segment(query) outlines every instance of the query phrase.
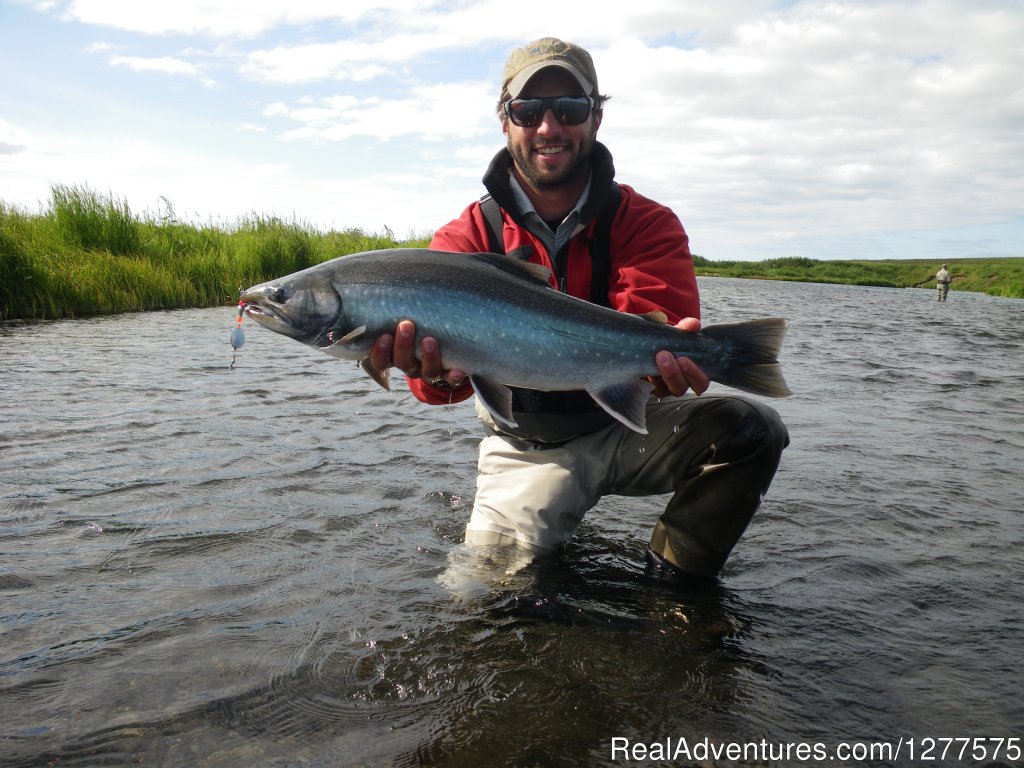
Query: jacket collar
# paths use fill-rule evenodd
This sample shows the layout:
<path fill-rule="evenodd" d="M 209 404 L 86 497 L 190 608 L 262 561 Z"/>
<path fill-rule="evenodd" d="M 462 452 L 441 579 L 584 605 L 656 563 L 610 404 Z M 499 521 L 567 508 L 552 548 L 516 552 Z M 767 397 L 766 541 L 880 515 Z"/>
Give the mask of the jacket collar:
<path fill-rule="evenodd" d="M 581 213 L 580 222 L 584 225 L 588 224 L 597 217 L 603 206 L 615 174 L 611 152 L 601 142 L 595 142 L 591 154 L 591 182 L 590 193 Z M 521 226 L 525 226 L 512 192 L 509 177 L 512 166 L 512 157 L 504 147 L 494 157 L 488 167 L 483 178 L 484 185 L 491 197 Z"/>

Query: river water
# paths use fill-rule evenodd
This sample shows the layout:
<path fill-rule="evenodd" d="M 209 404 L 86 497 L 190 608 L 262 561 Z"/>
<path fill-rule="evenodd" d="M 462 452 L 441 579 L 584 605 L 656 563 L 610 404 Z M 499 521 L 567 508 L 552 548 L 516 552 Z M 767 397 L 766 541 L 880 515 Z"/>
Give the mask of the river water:
<path fill-rule="evenodd" d="M 671 587 L 645 578 L 642 553 L 662 500 L 607 498 L 590 513 L 564 553 L 520 570 L 501 560 L 469 557 L 460 544 L 474 493 L 476 425 L 470 404 L 433 408 L 414 401 L 401 383 L 388 395 L 355 368 L 246 322 L 248 342 L 230 371 L 232 307 L 0 326 L 0 766 L 531 766 L 823 764 L 775 744 L 902 743 L 900 755 L 831 765 L 1021 764 L 1020 754 L 988 740 L 975 760 L 956 743 L 943 761 L 921 760 L 931 738 L 1024 739 L 1024 404 L 1024 302 L 956 292 L 942 305 L 930 291 L 701 279 L 706 324 L 780 314 L 791 323 L 782 360 L 793 397 L 775 402 L 793 436 L 767 499 L 715 586 Z M 732 760 L 701 756 L 700 746 L 763 742 L 769 753 Z M 667 743 L 676 753 L 677 760 L 652 760 Z"/>

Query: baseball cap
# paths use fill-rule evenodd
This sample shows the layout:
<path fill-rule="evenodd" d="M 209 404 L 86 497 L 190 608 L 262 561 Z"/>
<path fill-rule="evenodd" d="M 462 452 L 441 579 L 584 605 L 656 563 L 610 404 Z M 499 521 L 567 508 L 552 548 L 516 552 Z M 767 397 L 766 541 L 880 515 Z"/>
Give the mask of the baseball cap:
<path fill-rule="evenodd" d="M 548 67 L 558 67 L 564 69 L 575 78 L 587 95 L 593 96 L 597 94 L 597 75 L 591 56 L 586 50 L 574 44 L 550 37 L 545 37 L 516 49 L 510 54 L 504 69 L 502 91 L 502 97 L 507 93 L 509 98 L 517 98 L 530 79 L 539 71 Z"/>

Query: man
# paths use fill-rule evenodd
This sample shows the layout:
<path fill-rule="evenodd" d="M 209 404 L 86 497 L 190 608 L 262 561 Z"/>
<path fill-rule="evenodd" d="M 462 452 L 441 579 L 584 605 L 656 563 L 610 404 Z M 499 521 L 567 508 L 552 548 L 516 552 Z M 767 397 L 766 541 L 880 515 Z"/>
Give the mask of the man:
<path fill-rule="evenodd" d="M 675 494 L 655 526 L 648 550 L 649 569 L 657 575 L 715 577 L 767 492 L 789 434 L 773 409 L 738 397 L 695 397 L 708 389 L 708 378 L 691 360 L 662 352 L 655 357 L 660 375 L 652 380 L 655 396 L 647 406 L 648 435 L 640 435 L 612 419 L 584 393 L 544 393 L 517 389 L 512 406 L 518 430 L 497 424 L 481 406 L 476 409 L 488 432 L 480 445 L 477 490 L 465 540 L 468 545 L 513 545 L 534 552 L 551 551 L 569 539 L 585 514 L 604 495 Z M 657 313 L 687 332 L 700 331 L 699 298 L 687 236 L 675 214 L 624 185 L 614 185 L 611 153 L 596 140 L 607 98 L 600 94 L 592 58 L 582 47 L 547 37 L 514 51 L 506 63 L 498 110 L 507 145 L 492 161 L 483 184 L 501 210 L 496 250 L 550 267 L 553 287 L 633 314 Z M 434 338 L 423 338 L 417 350 L 414 324 L 403 320 L 392 334 L 378 338 L 368 362 L 379 370 L 393 364 L 406 373 L 411 391 L 425 403 L 444 404 L 467 399 L 473 392 L 462 371 L 443 369 L 444 352 Z M 485 203 L 476 202 L 434 235 L 431 248 L 468 253 L 492 250 Z M 607 278 L 593 256 L 599 221 L 610 197 L 618 200 L 607 236 Z"/>
<path fill-rule="evenodd" d="M 937 301 L 946 301 L 950 280 L 951 282 L 951 274 L 948 270 L 948 265 L 943 264 L 941 268 L 936 275 Z"/>

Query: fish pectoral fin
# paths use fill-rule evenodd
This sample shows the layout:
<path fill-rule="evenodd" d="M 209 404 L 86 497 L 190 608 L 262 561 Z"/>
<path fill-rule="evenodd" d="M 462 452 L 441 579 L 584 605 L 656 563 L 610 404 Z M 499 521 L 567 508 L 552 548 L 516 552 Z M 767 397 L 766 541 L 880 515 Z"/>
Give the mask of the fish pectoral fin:
<path fill-rule="evenodd" d="M 512 428 L 519 427 L 511 412 L 512 391 L 505 385 L 477 375 L 470 375 L 470 382 L 481 404 L 494 419 L 498 422 Z"/>
<path fill-rule="evenodd" d="M 338 339 L 333 339 L 333 331 L 328 334 L 328 338 L 331 342 L 330 345 L 317 347 L 323 352 L 333 357 L 344 359 L 352 359 L 351 350 L 345 348 L 347 344 L 363 335 L 367 327 L 363 325 L 351 331 Z"/>
<path fill-rule="evenodd" d="M 363 325 L 354 329 L 341 338 L 333 342 L 336 344 L 344 344 L 352 341 L 361 336 L 366 332 L 367 326 Z"/>
<path fill-rule="evenodd" d="M 631 380 L 596 390 L 587 390 L 590 395 L 606 412 L 626 426 L 642 434 L 647 434 L 646 421 L 646 407 L 653 388 L 650 382 L 638 379 Z"/>
<path fill-rule="evenodd" d="M 360 361 L 359 365 L 369 376 L 383 388 L 390 392 L 390 369 L 378 370 L 372 367 L 369 362 L 368 357 Z"/>

